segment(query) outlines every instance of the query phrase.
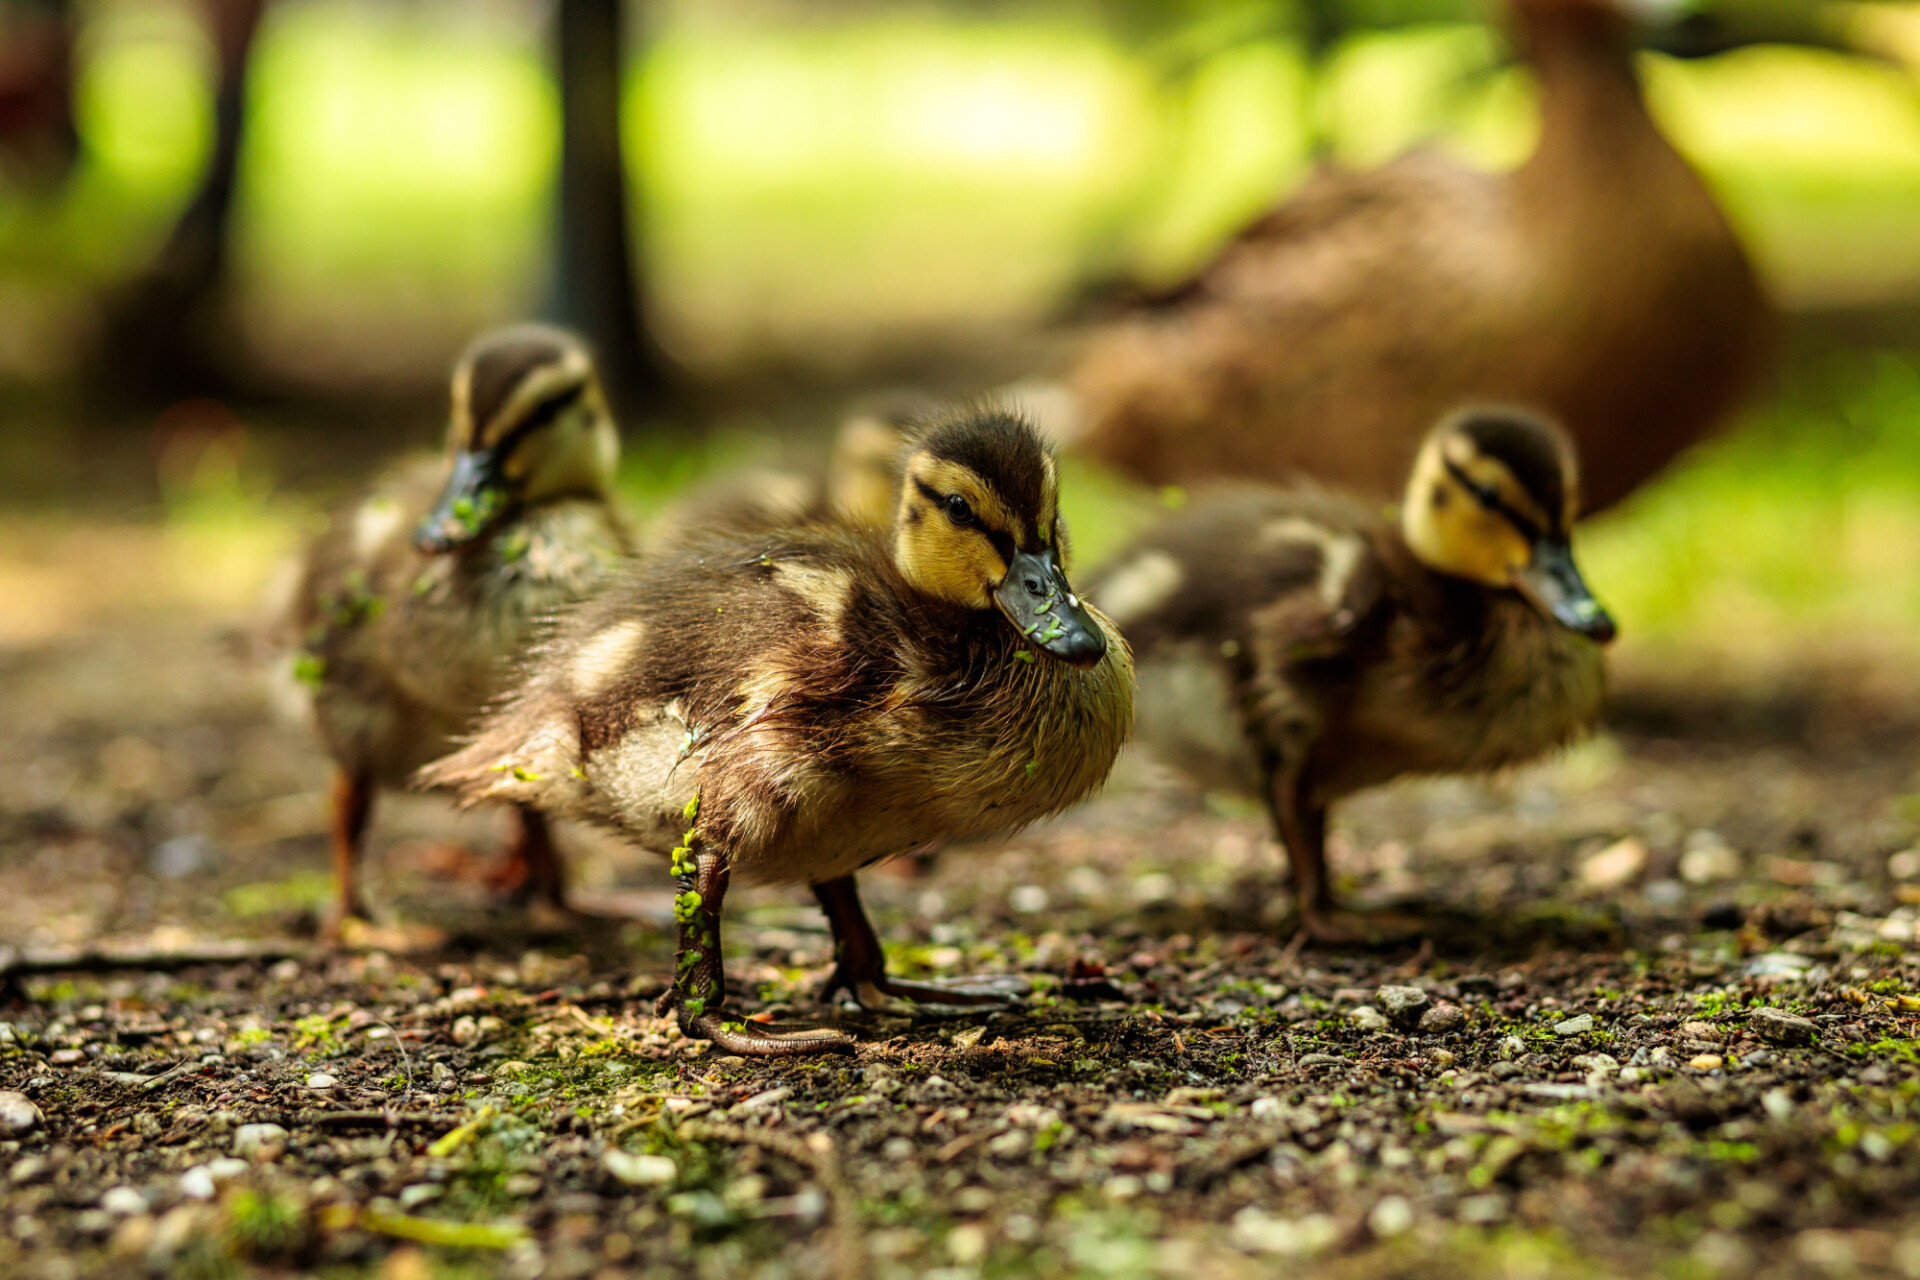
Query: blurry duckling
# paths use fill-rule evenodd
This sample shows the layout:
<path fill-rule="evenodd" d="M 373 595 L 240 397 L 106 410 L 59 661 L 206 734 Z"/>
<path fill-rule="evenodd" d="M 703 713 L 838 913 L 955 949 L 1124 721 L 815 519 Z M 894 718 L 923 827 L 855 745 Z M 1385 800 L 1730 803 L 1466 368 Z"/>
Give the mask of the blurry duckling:
<path fill-rule="evenodd" d="M 867 1009 L 902 1000 L 974 1005 L 998 997 L 893 979 L 854 888 L 857 869 L 938 841 L 1004 834 L 1067 807 L 1102 784 L 1132 721 L 1132 663 L 1116 630 L 1075 595 L 1066 576 L 1067 533 L 1058 513 L 1055 460 L 1027 422 L 995 411 L 945 417 L 912 442 L 887 533 L 831 523 L 729 533 L 643 561 L 618 586 L 573 612 L 552 641 L 536 650 L 518 696 L 482 723 L 471 745 L 424 770 L 423 781 L 457 791 L 465 802 L 503 801 L 602 823 L 669 859 L 680 882 L 678 968 L 660 1007 L 675 1010 L 682 1032 L 734 1053 L 772 1055 L 847 1048 L 853 1038 L 831 1026 L 781 1032 L 727 1018 L 719 928 L 730 878 L 810 884 L 832 927 L 837 962 L 823 995 L 846 991 Z"/>
<path fill-rule="evenodd" d="M 355 884 L 358 857 L 377 788 L 405 786 L 419 766 L 448 752 L 484 708 L 506 691 L 511 665 L 554 609 L 581 600 L 607 583 L 631 544 L 611 499 L 619 440 L 588 350 L 570 333 L 526 324 L 485 334 L 457 361 L 446 456 L 406 461 L 377 481 L 363 497 L 335 513 L 309 548 L 282 631 L 318 732 L 336 763 L 331 838 L 337 892 L 324 926 L 336 941 L 351 923 L 365 931 L 365 912 Z M 565 880 L 544 816 L 524 807 L 504 865 L 492 878 L 500 888 L 562 906 Z"/>
<path fill-rule="evenodd" d="M 1202 779 L 1263 795 L 1290 859 L 1300 920 L 1310 935 L 1330 943 L 1378 939 L 1418 928 L 1410 917 L 1343 910 L 1336 902 L 1324 860 L 1328 805 L 1346 795 L 1406 775 L 1486 772 L 1541 756 L 1593 727 L 1605 684 L 1601 649 L 1616 629 L 1575 566 L 1568 535 L 1579 509 L 1576 455 L 1563 430 L 1528 411 L 1491 406 L 1458 412 L 1430 431 L 1416 459 L 1397 527 L 1370 505 L 1320 491 L 1244 486 L 1205 494 L 1134 544 L 1094 578 L 1089 594 L 1120 625 L 1139 658 L 1139 738 Z"/>
<path fill-rule="evenodd" d="M 644 541 L 650 552 L 696 540 L 718 529 L 772 528 L 821 520 L 885 531 L 891 524 L 906 444 L 916 423 L 931 416 L 939 407 L 932 399 L 910 389 L 873 394 L 853 403 L 841 420 L 825 470 L 813 473 L 768 467 L 735 471 L 693 486 L 646 521 Z"/>

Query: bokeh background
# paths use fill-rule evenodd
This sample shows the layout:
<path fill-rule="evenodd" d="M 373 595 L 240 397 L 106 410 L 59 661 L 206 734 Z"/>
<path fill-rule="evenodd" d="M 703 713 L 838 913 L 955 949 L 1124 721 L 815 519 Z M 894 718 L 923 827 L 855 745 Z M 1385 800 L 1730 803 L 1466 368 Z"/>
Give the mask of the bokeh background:
<path fill-rule="evenodd" d="M 136 859 L 209 827 L 186 800 L 214 795 L 255 805 L 217 844 L 266 848 L 298 832 L 318 895 L 322 771 L 311 757 L 271 770 L 247 744 L 262 705 L 250 636 L 266 582 L 324 506 L 394 453 L 438 442 L 450 359 L 480 326 L 580 306 L 558 283 L 563 228 L 561 17 L 608 23 L 618 6 L 584 0 L 0 0 L 0 686 L 19 736 L 0 745 L 6 809 L 29 817 L 91 804 L 119 820 Z M 1492 168 L 1516 163 L 1532 145 L 1532 85 L 1511 58 L 1492 7 L 1463 0 L 1080 0 L 899 4 L 830 0 L 636 0 L 626 6 L 616 113 L 648 362 L 623 360 L 626 495 L 641 513 L 692 481 L 733 465 L 814 461 L 849 395 L 900 384 L 965 395 L 1049 372 L 1114 291 L 1172 282 L 1323 160 L 1365 166 L 1428 142 Z M 1655 116 L 1720 195 L 1788 318 L 1780 371 L 1730 431 L 1582 533 L 1589 577 L 1620 619 L 1619 697 L 1642 706 L 1719 697 L 1731 708 L 1911 708 L 1920 689 L 1920 5 L 1876 0 L 1650 0 L 1645 82 Z M 1075 464 L 1066 487 L 1082 563 L 1096 562 L 1159 497 Z M 225 137 L 235 146 L 219 218 L 193 222 Z M 77 902 L 63 938 L 100 928 L 99 911 Z M 241 756 L 259 776 L 225 778 Z"/>
<path fill-rule="evenodd" d="M 550 307 L 563 98 L 554 50 L 555 5 L 525 0 L 284 0 L 260 6 L 164 0 L 0 4 L 18 83 L 32 23 L 62 13 L 72 24 L 72 166 L 20 110 L 0 176 L 0 491 L 9 554 L 0 558 L 0 643 L 36 645 L 133 603 L 240 610 L 313 502 L 399 447 L 432 441 L 446 363 L 477 327 Z M 1365 166 L 1427 140 L 1492 167 L 1515 163 L 1531 144 L 1530 88 L 1483 5 L 1445 1 L 891 4 L 652 0 L 629 7 L 618 108 L 648 330 L 671 365 L 674 397 L 629 396 L 630 487 L 643 505 L 712 467 L 810 449 L 839 394 L 900 381 L 965 392 L 1047 369 L 1088 297 L 1115 283 L 1172 281 L 1323 158 Z M 1772 679 L 1843 652 L 1910 664 L 1920 611 L 1920 94 L 1920 15 L 1907 5 L 1734 0 L 1716 9 L 1665 5 L 1643 69 L 1655 115 L 1720 194 L 1791 320 L 1789 352 L 1777 385 L 1729 436 L 1590 533 L 1592 575 L 1627 623 L 1626 662 L 1650 645 L 1704 646 Z M 131 349 L 121 316 L 214 159 L 222 10 L 261 8 L 237 90 L 244 119 L 217 282 L 159 354 Z M 1074 484 L 1087 553 L 1104 547 L 1112 485 Z"/>

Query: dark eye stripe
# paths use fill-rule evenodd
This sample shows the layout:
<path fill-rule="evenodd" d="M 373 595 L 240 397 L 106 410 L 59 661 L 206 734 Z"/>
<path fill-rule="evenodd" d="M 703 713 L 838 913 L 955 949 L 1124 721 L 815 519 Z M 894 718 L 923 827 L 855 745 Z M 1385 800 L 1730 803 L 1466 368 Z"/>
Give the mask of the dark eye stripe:
<path fill-rule="evenodd" d="M 961 527 L 974 529 L 982 533 L 1005 561 L 1010 563 L 1016 549 L 1015 539 L 1005 532 L 987 527 L 979 520 L 978 513 L 974 512 L 971 519 Z M 943 512 L 947 511 L 947 502 L 950 495 L 944 495 L 918 477 L 912 477 L 913 484 L 930 505 Z"/>
<path fill-rule="evenodd" d="M 503 458 L 530 434 L 552 424 L 562 412 L 580 400 L 584 394 L 585 383 L 577 383 L 552 395 L 540 402 L 519 422 L 492 447 Z"/>
<path fill-rule="evenodd" d="M 1535 522 L 1508 504 L 1493 487 L 1480 484 L 1471 478 L 1463 469 L 1450 459 L 1443 457 L 1442 461 L 1449 474 L 1484 506 L 1502 516 L 1531 542 L 1537 542 L 1545 535 Z"/>

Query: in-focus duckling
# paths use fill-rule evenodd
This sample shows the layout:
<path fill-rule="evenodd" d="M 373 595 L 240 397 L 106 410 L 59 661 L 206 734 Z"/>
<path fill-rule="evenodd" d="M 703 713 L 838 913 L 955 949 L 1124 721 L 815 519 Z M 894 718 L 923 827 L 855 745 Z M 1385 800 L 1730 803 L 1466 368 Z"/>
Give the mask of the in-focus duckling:
<path fill-rule="evenodd" d="M 313 720 L 338 767 L 333 800 L 332 847 L 338 889 L 326 928 L 336 938 L 347 921 L 365 917 L 354 880 L 359 851 L 377 787 L 404 787 L 419 766 L 448 752 L 484 707 L 504 693 L 511 665 L 552 610 L 586 597 L 609 581 L 630 542 L 611 498 L 619 440 L 587 349 L 568 332 L 528 324 L 487 333 L 474 343 L 454 369 L 447 455 L 408 461 L 378 480 L 360 500 L 335 513 L 310 547 L 284 630 L 293 646 L 292 673 L 307 685 Z M 504 887 L 562 903 L 564 877 L 542 814 L 520 809 L 518 832 L 498 880 Z"/>
<path fill-rule="evenodd" d="M 1205 494 L 1128 549 L 1094 579 L 1090 594 L 1122 628 L 1139 657 L 1139 738 L 1210 783 L 1230 782 L 1265 797 L 1291 862 L 1302 925 L 1323 941 L 1354 941 L 1405 931 L 1409 920 L 1342 910 L 1335 902 L 1324 861 L 1327 808 L 1342 796 L 1404 775 L 1484 772 L 1537 757 L 1591 728 L 1604 686 L 1601 648 L 1615 628 L 1575 568 L 1568 537 L 1579 506 L 1576 459 L 1561 429 L 1525 411 L 1479 407 L 1450 416 L 1430 432 L 1416 460 L 1397 527 L 1366 504 L 1318 491 L 1241 487 Z"/>
<path fill-rule="evenodd" d="M 825 994 L 845 990 L 870 1009 L 899 999 L 977 1004 L 983 997 L 888 978 L 880 945 L 855 895 L 856 870 L 937 841 L 1003 834 L 1071 805 L 1103 782 L 1132 720 L 1132 667 L 1125 645 L 1105 618 L 1084 606 L 1068 584 L 1054 460 L 1030 425 L 1001 413 L 968 413 L 927 426 L 909 452 L 888 533 L 829 523 L 729 533 L 643 561 L 617 587 L 578 609 L 532 658 L 519 695 L 483 722 L 470 746 L 424 770 L 423 779 L 472 801 L 505 801 L 602 823 L 668 858 L 681 882 L 679 966 L 661 1007 L 676 1009 L 682 1031 L 736 1053 L 785 1054 L 847 1047 L 852 1037 L 831 1027 L 781 1033 L 727 1019 L 719 934 L 723 899 L 731 877 L 811 884 L 834 932 L 837 963 Z"/>

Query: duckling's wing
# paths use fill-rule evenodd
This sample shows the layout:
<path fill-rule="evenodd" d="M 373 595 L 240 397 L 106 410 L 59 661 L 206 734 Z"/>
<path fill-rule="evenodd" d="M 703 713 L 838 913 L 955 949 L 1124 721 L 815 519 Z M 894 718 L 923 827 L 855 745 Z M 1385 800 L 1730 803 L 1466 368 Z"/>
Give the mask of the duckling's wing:
<path fill-rule="evenodd" d="M 1372 519 L 1353 503 L 1326 495 L 1247 489 L 1206 494 L 1137 542 L 1089 582 L 1088 596 L 1118 623 L 1136 649 L 1144 654 L 1161 644 L 1197 641 L 1217 643 L 1229 657 L 1251 643 L 1293 657 L 1334 654 L 1376 613 L 1384 597 L 1384 575 L 1370 536 Z"/>
<path fill-rule="evenodd" d="M 693 795 L 697 776 L 703 800 L 716 800 L 716 788 L 755 795 L 729 809 L 736 823 L 749 811 L 774 810 L 835 766 L 836 743 L 805 718 L 804 707 L 834 700 L 857 703 L 876 695 L 860 681 L 883 681 L 884 657 L 842 635 L 861 567 L 871 566 L 884 550 L 849 533 L 820 529 L 712 536 L 636 563 L 615 586 L 559 619 L 551 636 L 529 654 L 511 697 L 483 719 L 467 746 L 422 770 L 419 783 L 456 792 L 465 803 L 512 802 L 614 824 L 647 844 L 679 835 L 669 820 Z"/>

